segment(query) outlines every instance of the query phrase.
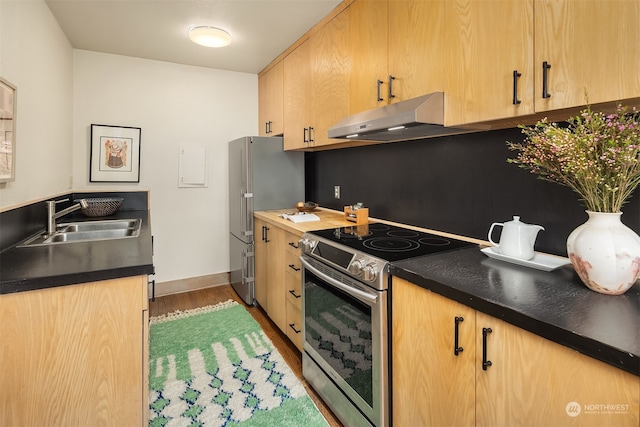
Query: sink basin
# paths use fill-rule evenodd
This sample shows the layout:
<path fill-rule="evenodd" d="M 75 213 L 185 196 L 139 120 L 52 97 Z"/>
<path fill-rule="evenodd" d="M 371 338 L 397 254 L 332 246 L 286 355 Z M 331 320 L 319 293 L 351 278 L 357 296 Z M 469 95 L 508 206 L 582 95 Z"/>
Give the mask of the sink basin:
<path fill-rule="evenodd" d="M 47 235 L 45 231 L 40 232 L 17 245 L 19 247 L 24 247 L 49 245 L 79 242 L 86 242 L 115 239 L 138 237 L 140 232 L 142 221 L 141 219 L 120 219 L 116 220 L 104 220 L 64 223 L 58 224 L 56 232 L 51 235 Z"/>
<path fill-rule="evenodd" d="M 66 233 L 73 232 L 86 232 L 101 231 L 122 230 L 138 228 L 140 227 L 141 220 L 124 219 L 120 220 L 112 220 L 92 221 L 58 224 L 58 232 L 62 232 Z"/>
<path fill-rule="evenodd" d="M 92 231 L 70 232 L 59 232 L 44 240 L 43 243 L 57 243 L 72 242 L 98 240 L 115 239 L 127 237 L 134 237 L 135 230 L 131 229 L 115 229 L 113 230 L 98 230 Z"/>

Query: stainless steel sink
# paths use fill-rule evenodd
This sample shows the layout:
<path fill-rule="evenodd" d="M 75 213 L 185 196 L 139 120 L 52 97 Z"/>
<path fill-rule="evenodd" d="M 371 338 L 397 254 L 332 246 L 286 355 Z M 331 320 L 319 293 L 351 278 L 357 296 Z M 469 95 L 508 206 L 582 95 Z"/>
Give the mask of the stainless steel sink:
<path fill-rule="evenodd" d="M 68 223 L 62 223 L 58 225 L 58 232 L 63 232 L 67 233 L 72 232 L 86 232 L 101 231 L 122 230 L 140 228 L 141 220 L 125 219 L 120 220 L 109 220 L 91 221 Z"/>
<path fill-rule="evenodd" d="M 64 223 L 58 224 L 56 231 L 52 235 L 47 235 L 45 230 L 39 233 L 26 239 L 16 246 L 21 247 L 39 246 L 79 242 L 89 242 L 94 241 L 115 239 L 139 237 L 142 219 L 119 219 L 117 220 L 104 220 Z"/>

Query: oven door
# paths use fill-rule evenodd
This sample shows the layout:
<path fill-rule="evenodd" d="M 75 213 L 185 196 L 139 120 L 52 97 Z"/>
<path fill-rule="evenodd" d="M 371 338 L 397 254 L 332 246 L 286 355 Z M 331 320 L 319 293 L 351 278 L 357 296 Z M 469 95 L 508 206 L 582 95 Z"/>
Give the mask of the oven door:
<path fill-rule="evenodd" d="M 326 375 L 348 399 L 333 392 L 331 396 L 323 396 L 329 405 L 334 401 L 333 411 L 340 417 L 347 420 L 357 419 L 356 414 L 341 415 L 341 411 L 353 412 L 349 399 L 374 426 L 388 425 L 388 389 L 387 292 L 376 290 L 304 254 L 300 257 L 302 265 L 303 323 L 304 350 L 303 357 L 312 359 L 321 371 L 317 369 L 308 376 Z M 335 391 L 335 387 L 325 387 L 326 379 L 318 379 L 321 388 Z M 315 378 L 307 378 L 313 386 Z M 322 395 L 322 391 L 314 387 Z"/>

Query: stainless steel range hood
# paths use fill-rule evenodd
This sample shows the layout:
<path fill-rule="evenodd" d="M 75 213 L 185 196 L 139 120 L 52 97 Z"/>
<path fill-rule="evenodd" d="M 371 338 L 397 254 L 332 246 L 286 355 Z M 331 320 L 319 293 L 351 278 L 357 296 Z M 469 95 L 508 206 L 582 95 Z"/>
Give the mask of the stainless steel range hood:
<path fill-rule="evenodd" d="M 328 137 L 355 140 L 392 142 L 431 137 L 460 134 L 479 131 L 476 129 L 444 127 L 444 92 L 433 92 L 433 93 L 366 111 L 345 118 L 328 130 Z"/>

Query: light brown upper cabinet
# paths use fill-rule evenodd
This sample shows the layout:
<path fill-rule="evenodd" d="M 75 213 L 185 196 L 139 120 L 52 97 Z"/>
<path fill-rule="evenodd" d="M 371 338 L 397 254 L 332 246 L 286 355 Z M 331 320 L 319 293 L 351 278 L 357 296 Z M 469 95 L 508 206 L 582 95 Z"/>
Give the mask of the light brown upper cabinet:
<path fill-rule="evenodd" d="M 263 111 L 262 80 L 278 74 L 277 65 L 261 77 L 260 102 L 261 132 L 269 127 L 275 135 L 284 130 L 286 150 L 310 150 L 331 144 L 344 144 L 343 140 L 328 140 L 327 130 L 349 115 L 435 92 L 445 92 L 445 126 L 469 125 L 484 122 L 486 128 L 512 127 L 521 122 L 528 122 L 551 111 L 579 107 L 588 103 L 595 104 L 633 98 L 633 105 L 640 101 L 640 0 L 597 1 L 575 0 L 355 0 L 326 22 L 322 21 L 308 33 L 307 38 L 282 60 L 284 127 L 280 130 L 275 119 L 265 117 L 269 110 Z M 278 96 L 263 96 L 275 100 Z"/>
<path fill-rule="evenodd" d="M 342 142 L 341 140 L 330 140 L 327 135 L 329 127 L 349 114 L 349 74 L 350 62 L 348 53 L 349 29 L 349 10 L 345 10 L 321 27 L 284 59 L 284 79 L 285 121 L 284 144 L 285 150 L 298 149 L 310 149 L 324 145 Z"/>
<path fill-rule="evenodd" d="M 387 94 L 383 93 L 386 88 L 389 73 L 388 62 L 388 0 L 356 0 L 350 7 L 350 25 L 351 33 L 349 55 L 352 63 L 350 78 L 350 114 L 372 109 L 387 103 Z"/>
<path fill-rule="evenodd" d="M 446 75 L 445 98 L 445 125 L 456 125 L 530 114 L 534 113 L 533 15 L 534 11 L 533 0 L 447 0 L 445 14 L 446 41 L 444 46 Z"/>
<path fill-rule="evenodd" d="M 636 0 L 617 1 L 547 0 L 535 0 L 535 111 L 546 111 L 587 104 L 585 90 L 590 104 L 640 97 L 640 2 Z M 545 62 L 548 68 L 542 69 Z"/>
<path fill-rule="evenodd" d="M 311 78 L 310 63 L 310 42 L 307 40 L 285 57 L 284 62 L 284 149 L 288 150 L 306 148 L 309 140 L 308 136 L 310 119 Z"/>
<path fill-rule="evenodd" d="M 283 81 L 284 77 L 283 73 L 284 69 L 283 61 L 280 61 L 258 79 L 259 111 L 259 136 L 272 136 L 283 134 L 284 124 Z"/>
<path fill-rule="evenodd" d="M 588 95 L 588 102 L 593 104 L 640 97 L 640 1 L 528 0 L 451 0 L 446 2 L 445 19 L 446 85 L 445 90 L 445 125 L 455 125 L 495 120 L 586 105 L 585 90 Z"/>
<path fill-rule="evenodd" d="M 351 15 L 351 38 L 350 55 L 352 63 L 350 85 L 350 112 L 355 113 L 399 101 L 443 90 L 443 36 L 444 0 L 357 0 L 350 5 Z"/>
<path fill-rule="evenodd" d="M 328 129 L 340 120 L 349 115 L 349 95 L 350 73 L 349 43 L 350 35 L 350 10 L 346 9 L 332 19 L 310 38 L 311 46 L 311 74 L 312 88 L 311 113 L 312 117 L 309 146 L 314 147 L 344 142 L 343 140 L 333 139 L 328 139 Z"/>

